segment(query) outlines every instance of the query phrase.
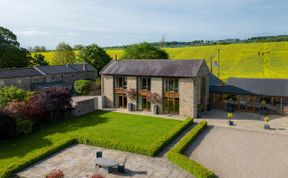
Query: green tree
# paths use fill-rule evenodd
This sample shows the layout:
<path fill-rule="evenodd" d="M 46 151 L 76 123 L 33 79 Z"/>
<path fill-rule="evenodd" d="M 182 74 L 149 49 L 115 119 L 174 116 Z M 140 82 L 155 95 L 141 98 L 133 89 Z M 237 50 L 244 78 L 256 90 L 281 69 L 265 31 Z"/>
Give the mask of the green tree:
<path fill-rule="evenodd" d="M 168 54 L 163 50 L 150 44 L 146 42 L 142 42 L 144 43 L 136 44 L 132 45 L 128 47 L 124 50 L 124 53 L 123 58 L 126 59 L 168 59 Z"/>
<path fill-rule="evenodd" d="M 28 92 L 24 90 L 18 88 L 14 86 L 10 86 L 12 87 L 8 87 L 0 88 L 0 108 L 2 108 L 6 106 L 9 102 L 14 101 L 22 101 L 26 99 L 31 93 Z"/>
<path fill-rule="evenodd" d="M 64 65 L 68 63 L 75 63 L 75 54 L 72 47 L 67 43 L 61 42 L 61 44 L 60 42 L 56 48 L 56 50 L 53 59 L 51 60 L 51 64 L 54 65 Z"/>
<path fill-rule="evenodd" d="M 25 49 L 20 47 L 20 45 L 15 34 L 9 30 L 5 28 L 0 26 L 0 68 L 9 68 L 20 67 L 24 67 L 28 66 L 28 59 L 29 51 L 28 51 Z"/>
<path fill-rule="evenodd" d="M 80 44 L 76 45 L 74 45 L 74 50 L 80 50 L 84 48 L 84 46 Z"/>
<path fill-rule="evenodd" d="M 104 49 L 100 47 L 95 44 L 90 45 L 85 47 L 79 51 L 78 60 L 80 62 L 86 62 L 96 68 L 98 72 L 104 67 L 111 61 L 111 57 L 108 55 Z"/>
<path fill-rule="evenodd" d="M 29 66 L 35 66 L 44 65 L 48 65 L 48 63 L 49 62 L 45 61 L 45 57 L 40 53 L 35 53 L 33 57 L 32 56 L 29 62 Z"/>

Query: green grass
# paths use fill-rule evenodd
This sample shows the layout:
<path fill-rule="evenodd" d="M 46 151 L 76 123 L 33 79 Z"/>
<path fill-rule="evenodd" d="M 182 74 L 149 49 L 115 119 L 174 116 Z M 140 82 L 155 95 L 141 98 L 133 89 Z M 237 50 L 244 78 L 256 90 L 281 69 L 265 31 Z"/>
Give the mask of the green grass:
<path fill-rule="evenodd" d="M 189 47 L 169 48 L 165 48 L 169 55 L 169 59 L 206 59 L 209 66 L 210 62 L 210 55 L 212 54 L 216 55 L 216 49 L 219 48 L 221 49 L 221 61 L 220 63 L 221 67 L 220 78 L 225 80 L 229 77 L 238 77 L 261 78 L 288 78 L 288 42 L 270 42 L 266 43 L 258 43 L 222 45 L 205 46 Z M 109 55 L 114 58 L 117 53 L 119 59 L 123 54 L 123 50 L 119 49 L 110 49 L 106 50 Z M 51 52 L 46 52 L 48 53 L 43 53 L 48 62 L 54 54 Z M 215 75 L 217 68 L 214 68 Z M 216 56 L 213 60 L 217 60 Z"/>
<path fill-rule="evenodd" d="M 183 122 L 174 120 L 170 120 L 146 116 L 134 115 L 111 112 L 97 111 L 97 112 L 76 118 L 58 122 L 19 138 L 11 140 L 6 143 L 1 143 L 0 152 L 0 169 L 4 170 L 17 162 L 30 158 L 45 148 L 50 147 L 73 137 L 95 139 L 106 139 L 125 144 L 132 145 L 137 145 L 146 147 L 150 147 L 160 141 L 157 141 Z"/>

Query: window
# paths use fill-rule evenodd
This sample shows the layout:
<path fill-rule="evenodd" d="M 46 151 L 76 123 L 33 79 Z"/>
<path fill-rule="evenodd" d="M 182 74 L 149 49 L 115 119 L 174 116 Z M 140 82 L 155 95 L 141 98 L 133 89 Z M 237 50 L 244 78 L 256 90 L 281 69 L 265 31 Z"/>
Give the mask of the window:
<path fill-rule="evenodd" d="M 151 79 L 148 77 L 142 77 L 138 78 L 138 89 L 141 90 L 150 90 L 151 83 Z"/>
<path fill-rule="evenodd" d="M 118 77 L 118 76 L 114 78 L 114 82 L 115 88 L 121 88 L 126 89 L 127 87 L 127 78 L 125 77 Z"/>
<path fill-rule="evenodd" d="M 163 90 L 165 93 L 164 92 L 163 110 L 165 114 L 179 114 L 179 101 L 178 84 L 178 79 L 174 78 L 165 78 L 163 82 Z"/>
<path fill-rule="evenodd" d="M 178 79 L 168 78 L 166 79 L 164 79 L 164 90 L 165 92 L 169 92 L 173 93 L 174 92 L 178 92 Z"/>

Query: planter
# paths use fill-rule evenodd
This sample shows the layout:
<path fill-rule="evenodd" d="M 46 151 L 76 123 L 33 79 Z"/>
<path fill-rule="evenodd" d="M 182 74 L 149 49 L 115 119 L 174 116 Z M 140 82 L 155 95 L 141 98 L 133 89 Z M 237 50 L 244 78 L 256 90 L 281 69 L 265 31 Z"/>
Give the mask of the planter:
<path fill-rule="evenodd" d="M 160 112 L 158 112 L 159 108 L 158 105 L 153 105 L 153 111 L 152 111 L 154 115 L 156 115 Z"/>
<path fill-rule="evenodd" d="M 230 126 L 233 126 L 234 123 L 232 122 L 234 121 L 228 120 L 227 124 Z"/>
<path fill-rule="evenodd" d="M 128 111 L 131 112 L 133 111 L 133 104 L 132 103 L 128 103 Z"/>
<path fill-rule="evenodd" d="M 270 128 L 269 124 L 265 124 L 264 127 L 264 129 L 270 129 Z"/>

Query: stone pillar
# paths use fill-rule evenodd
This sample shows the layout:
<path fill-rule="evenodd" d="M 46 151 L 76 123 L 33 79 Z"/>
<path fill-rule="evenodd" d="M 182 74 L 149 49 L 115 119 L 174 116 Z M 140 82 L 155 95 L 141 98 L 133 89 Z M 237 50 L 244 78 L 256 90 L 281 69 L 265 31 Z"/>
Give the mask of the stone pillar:
<path fill-rule="evenodd" d="M 137 90 L 137 77 L 127 77 L 127 89 L 133 89 Z M 133 105 L 133 110 L 137 109 L 136 108 L 137 102 L 136 104 L 137 98 L 133 99 L 135 100 L 132 100 L 128 98 L 127 99 L 127 105 L 128 107 L 128 103 L 132 103 Z"/>
<path fill-rule="evenodd" d="M 197 117 L 197 91 L 196 87 L 197 83 L 197 80 L 193 80 L 193 78 L 182 78 L 180 79 L 179 80 L 179 105 L 180 115 L 189 116 L 195 118 Z"/>
<path fill-rule="evenodd" d="M 160 113 L 164 112 L 163 111 L 163 79 L 158 77 L 152 77 L 151 80 L 151 93 L 157 93 L 162 99 L 161 103 L 158 104 L 159 112 Z M 154 105 L 152 103 L 151 108 L 152 113 L 153 111 Z"/>
<path fill-rule="evenodd" d="M 102 83 L 101 90 L 102 96 L 104 96 L 105 100 L 104 98 L 105 102 L 104 107 L 111 108 L 115 107 L 114 106 L 114 93 L 113 80 L 113 76 L 103 75 L 102 76 Z"/>

